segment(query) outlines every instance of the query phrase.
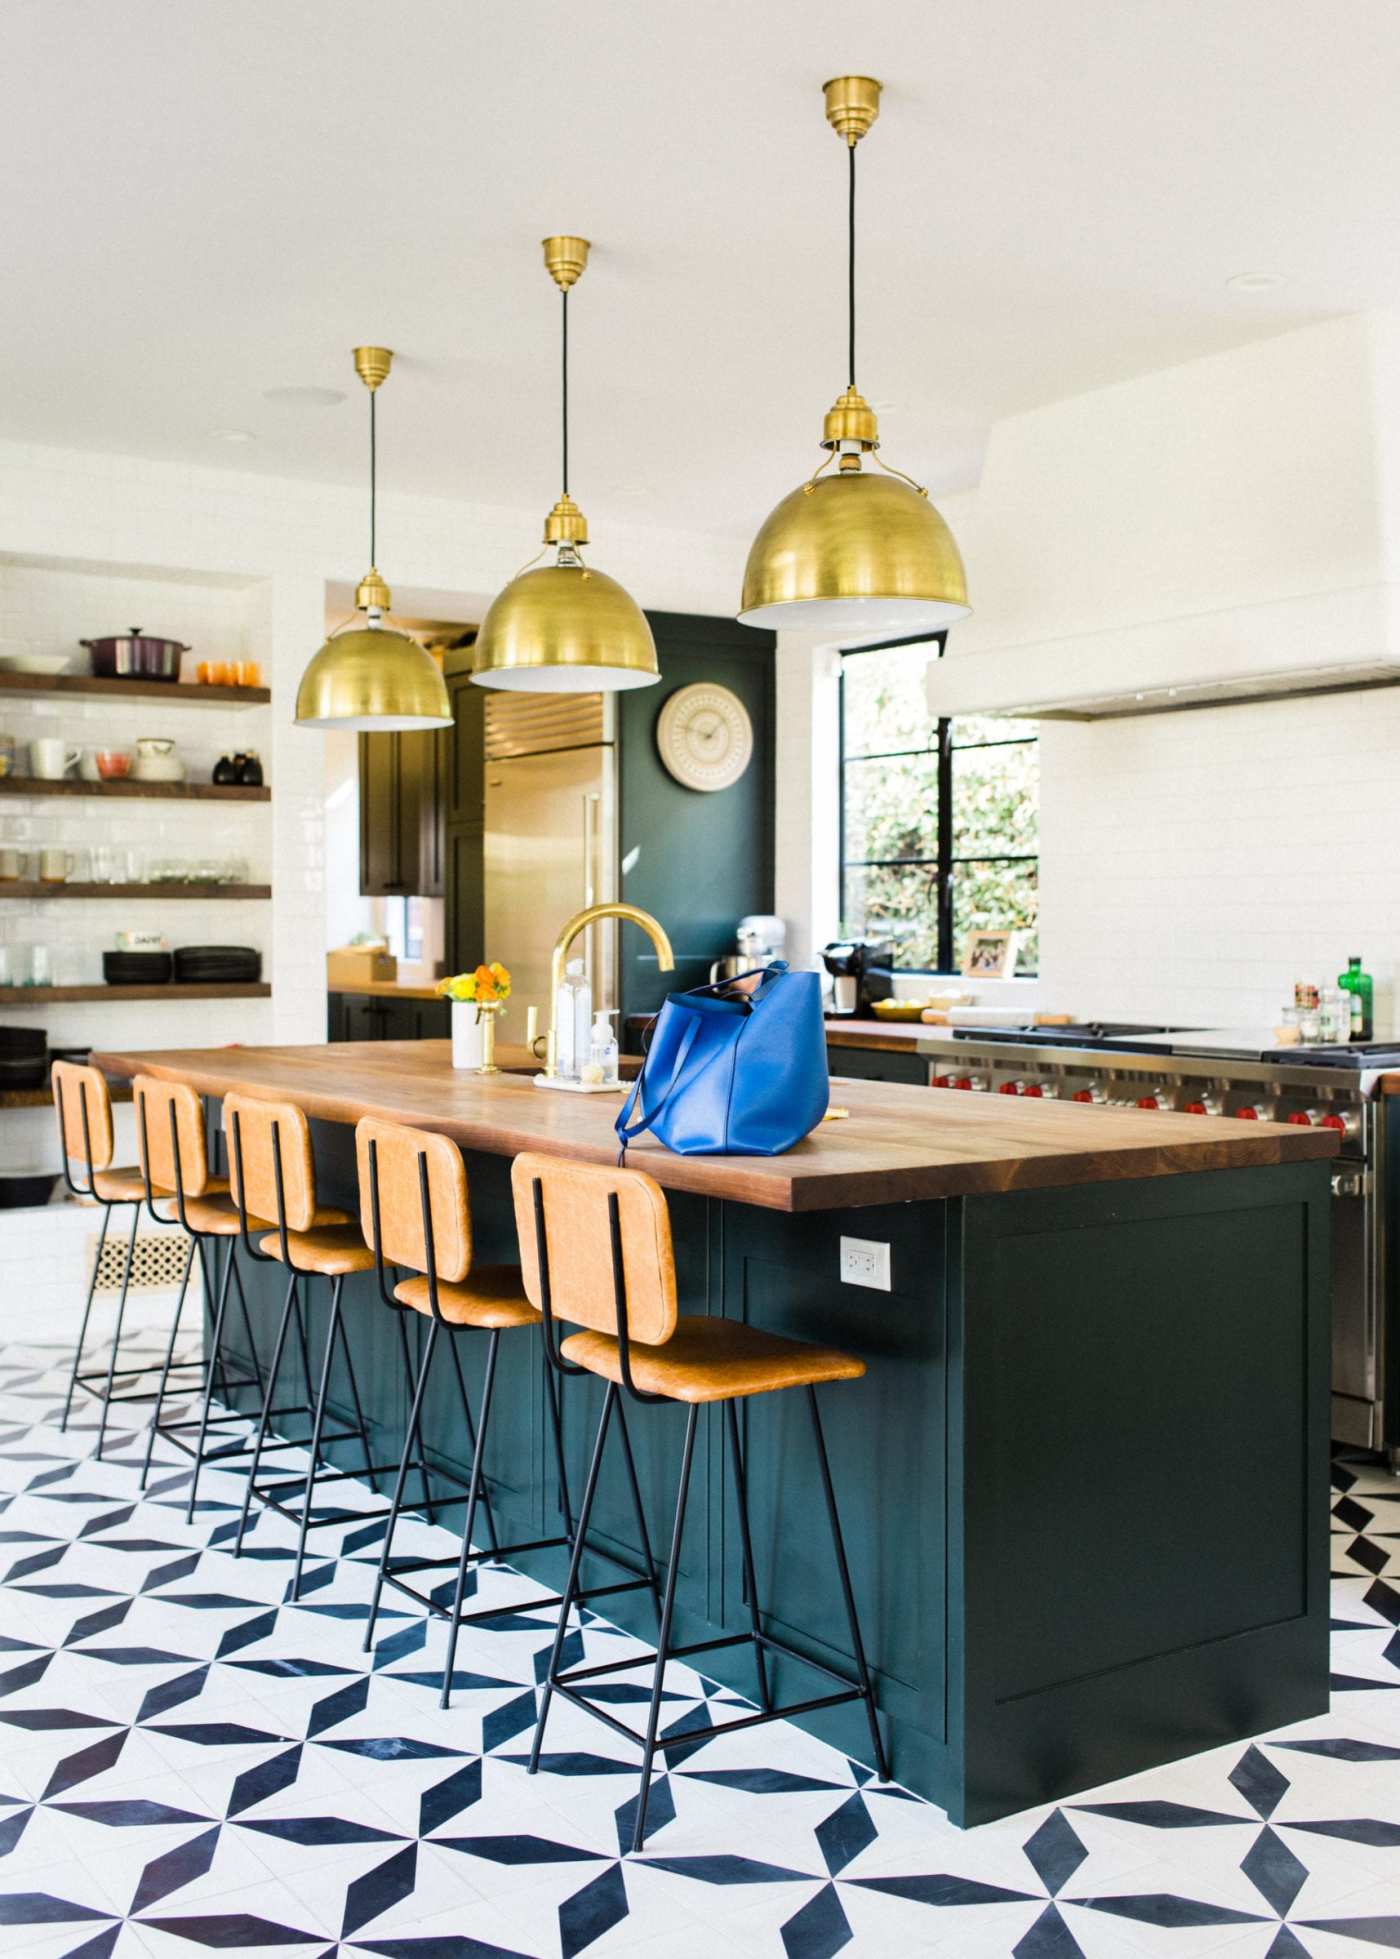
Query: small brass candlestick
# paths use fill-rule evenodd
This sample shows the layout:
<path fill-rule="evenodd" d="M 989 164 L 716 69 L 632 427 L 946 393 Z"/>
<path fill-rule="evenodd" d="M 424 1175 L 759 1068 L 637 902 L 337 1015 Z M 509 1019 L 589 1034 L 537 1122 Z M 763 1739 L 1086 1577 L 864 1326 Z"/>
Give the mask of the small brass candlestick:
<path fill-rule="evenodd" d="M 492 1075 L 501 1072 L 494 1062 L 495 1018 L 503 1010 L 504 1002 L 477 1002 L 477 1017 L 481 1027 L 481 1048 L 482 1058 L 476 1072 L 482 1075 Z"/>

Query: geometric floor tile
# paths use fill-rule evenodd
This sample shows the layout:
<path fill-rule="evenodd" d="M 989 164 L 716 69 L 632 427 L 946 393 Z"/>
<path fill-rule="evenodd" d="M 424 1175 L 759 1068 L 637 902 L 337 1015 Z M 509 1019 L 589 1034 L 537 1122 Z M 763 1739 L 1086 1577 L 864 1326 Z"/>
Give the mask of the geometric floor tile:
<path fill-rule="evenodd" d="M 1400 1951 L 1400 1486 L 1363 1458 L 1333 1465 L 1333 1708 L 1327 1716 L 969 1831 L 785 1723 L 676 1752 L 653 1788 L 646 1852 L 628 1857 L 637 1753 L 567 1704 L 557 1704 L 540 1775 L 524 1773 L 550 1614 L 462 1630 L 452 1709 L 436 1708 L 443 1628 L 409 1600 L 391 1600 L 372 1654 L 359 1650 L 379 1539 L 372 1515 L 321 1532 L 300 1605 L 284 1602 L 294 1535 L 275 1515 L 260 1514 L 238 1562 L 226 1550 L 242 1489 L 234 1473 L 205 1470 L 194 1524 L 184 1524 L 187 1459 L 161 1447 L 146 1496 L 138 1494 L 145 1410 L 134 1403 L 99 1464 L 91 1409 L 57 1432 L 65 1353 L 56 1346 L 14 1344 L 0 1356 L 0 1955 L 38 1959 L 188 1959 L 202 1952 L 434 1959 L 628 1954 L 633 1959 L 949 1955 L 962 1959 L 1123 1959 L 1169 1954 L 1301 1959 Z M 662 1715 L 680 1733 L 736 1698 L 702 1675 L 677 1666 Z M 518 1573 L 485 1570 L 477 1603 L 539 1595 Z M 626 1636 L 594 1618 L 574 1645 L 579 1656 L 616 1657 Z M 446 1534 L 415 1524 L 423 1549 L 450 1546 Z M 372 1510 L 371 1494 L 348 1484 L 345 1507 Z"/>

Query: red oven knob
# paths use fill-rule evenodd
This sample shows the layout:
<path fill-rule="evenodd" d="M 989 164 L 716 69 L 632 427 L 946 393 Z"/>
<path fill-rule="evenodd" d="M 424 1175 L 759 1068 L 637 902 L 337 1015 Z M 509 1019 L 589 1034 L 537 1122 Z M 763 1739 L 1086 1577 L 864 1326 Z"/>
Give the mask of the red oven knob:
<path fill-rule="evenodd" d="M 1286 1123 L 1293 1126 L 1314 1126 L 1314 1117 L 1312 1113 L 1307 1111 L 1294 1111 L 1285 1118 Z"/>
<path fill-rule="evenodd" d="M 1023 1092 L 1021 1083 L 1017 1080 L 1009 1080 L 998 1084 L 997 1091 L 1000 1095 L 1017 1096 Z"/>
<path fill-rule="evenodd" d="M 1208 1111 L 1206 1104 L 1198 1099 L 1183 1104 L 1181 1112 L 1194 1115 L 1207 1115 Z"/>
<path fill-rule="evenodd" d="M 1135 1106 L 1141 1110 L 1154 1111 L 1162 1109 L 1164 1105 L 1161 1099 L 1156 1094 L 1148 1094 L 1138 1098 Z"/>
<path fill-rule="evenodd" d="M 1022 1094 L 1026 1097 L 1032 1099 L 1044 1099 L 1046 1092 L 1044 1086 L 1037 1082 L 1030 1082 L 1023 1087 Z"/>
<path fill-rule="evenodd" d="M 1256 1121 L 1268 1120 L 1268 1112 L 1264 1105 L 1258 1104 L 1238 1106 L 1232 1113 L 1237 1119 Z"/>
<path fill-rule="evenodd" d="M 956 1090 L 969 1091 L 973 1088 L 973 1082 L 971 1078 L 965 1077 L 957 1077 L 950 1080 L 949 1086 Z"/>
<path fill-rule="evenodd" d="M 1345 1112 L 1329 1111 L 1319 1117 L 1318 1125 L 1335 1131 L 1348 1138 L 1355 1138 L 1359 1133 L 1359 1119 L 1355 1112 Z"/>

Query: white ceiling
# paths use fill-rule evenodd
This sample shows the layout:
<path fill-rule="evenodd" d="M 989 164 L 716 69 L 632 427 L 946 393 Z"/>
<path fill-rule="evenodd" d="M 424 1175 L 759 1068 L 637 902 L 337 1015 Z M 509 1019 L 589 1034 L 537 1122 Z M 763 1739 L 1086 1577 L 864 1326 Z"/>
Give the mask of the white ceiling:
<path fill-rule="evenodd" d="M 1377 0 L 793 0 L 616 0 L 573 11 L 537 0 L 200 0 L 9 0 L 0 163 L 8 187 L 0 316 L 0 436 L 337 481 L 362 479 L 365 406 L 347 351 L 358 340 L 390 343 L 400 358 L 380 406 L 384 486 L 545 509 L 557 491 L 557 298 L 541 267 L 538 238 L 554 229 L 590 235 L 595 257 L 572 303 L 575 489 L 601 547 L 607 514 L 742 533 L 810 466 L 822 412 L 844 383 L 844 166 L 818 90 L 829 74 L 858 69 L 886 82 L 882 119 L 861 150 L 861 385 L 880 404 L 887 457 L 943 490 L 973 483 L 989 423 L 1031 405 L 1340 312 L 1400 303 L 1400 5 Z M 273 406 L 262 391 L 297 384 L 345 389 L 335 409 Z M 1257 268 L 1288 275 L 1278 291 L 1244 296 L 1225 282 Z M 236 448 L 211 437 L 229 426 L 257 437 Z"/>

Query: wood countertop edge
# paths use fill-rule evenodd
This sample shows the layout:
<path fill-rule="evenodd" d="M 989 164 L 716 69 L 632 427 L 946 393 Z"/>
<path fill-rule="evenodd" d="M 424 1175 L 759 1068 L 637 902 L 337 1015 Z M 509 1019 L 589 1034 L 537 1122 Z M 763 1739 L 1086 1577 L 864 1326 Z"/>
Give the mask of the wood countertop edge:
<path fill-rule="evenodd" d="M 664 1187 L 790 1213 L 867 1207 L 880 1204 L 996 1194 L 1327 1159 L 1337 1153 L 1338 1139 L 1332 1132 L 1268 1125 L 1194 1140 L 1120 1141 L 1094 1147 L 1089 1132 L 1101 1111 L 1083 1110 L 1086 1132 L 1084 1149 L 1029 1150 L 1024 1156 L 999 1155 L 940 1163 L 892 1161 L 866 1168 L 839 1164 L 803 1174 L 803 1146 L 784 1159 L 675 1155 L 645 1137 L 632 1146 L 628 1162 L 653 1174 Z M 413 1099 L 412 1085 L 376 1084 L 373 1095 L 352 1096 L 291 1083 L 272 1087 L 247 1080 L 243 1090 L 256 1098 L 295 1100 L 312 1118 L 350 1124 L 368 1109 L 385 1118 L 446 1135 L 463 1149 L 508 1156 L 532 1147 L 584 1162 L 610 1163 L 616 1159 L 610 1136 L 605 1140 L 541 1133 L 539 1126 L 511 1120 L 508 1104 L 500 1122 L 427 1111 Z M 92 1061 L 110 1075 L 125 1077 L 141 1071 L 188 1082 L 203 1095 L 223 1095 L 236 1077 L 238 1049 L 230 1047 L 163 1064 L 156 1054 L 96 1053 Z M 794 1175 L 759 1167 L 791 1163 Z"/>

